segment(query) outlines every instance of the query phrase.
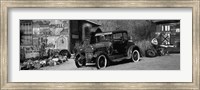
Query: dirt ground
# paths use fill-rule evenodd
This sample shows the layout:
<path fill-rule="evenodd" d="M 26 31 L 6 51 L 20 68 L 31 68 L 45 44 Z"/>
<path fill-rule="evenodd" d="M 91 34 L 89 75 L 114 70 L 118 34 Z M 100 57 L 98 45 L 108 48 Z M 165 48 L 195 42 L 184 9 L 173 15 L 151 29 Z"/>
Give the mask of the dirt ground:
<path fill-rule="evenodd" d="M 99 69 L 102 70 L 180 70 L 180 54 L 170 54 L 170 55 L 154 57 L 152 58 L 142 57 L 141 60 L 142 61 L 136 62 L 125 61 L 114 63 L 111 65 L 103 69 Z M 54 66 L 50 66 L 41 68 L 41 70 L 97 70 L 94 64 L 91 64 L 84 67 L 78 68 L 75 65 L 74 59 L 68 59 L 70 60 L 59 65 Z"/>

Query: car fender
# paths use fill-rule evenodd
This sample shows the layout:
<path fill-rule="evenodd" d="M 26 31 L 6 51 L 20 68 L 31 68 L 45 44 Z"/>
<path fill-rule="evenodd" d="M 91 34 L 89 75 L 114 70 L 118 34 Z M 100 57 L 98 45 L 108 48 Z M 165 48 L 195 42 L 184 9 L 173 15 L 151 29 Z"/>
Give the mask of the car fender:
<path fill-rule="evenodd" d="M 85 57 L 83 54 L 80 53 L 79 51 L 78 53 L 75 54 L 75 58 L 79 56 L 81 57 L 81 59 L 84 59 Z M 75 59 L 75 60 L 77 60 Z"/>
<path fill-rule="evenodd" d="M 98 55 L 103 53 L 107 58 L 108 58 L 108 57 L 105 51 L 98 51 L 94 53 L 94 58 L 97 58 Z"/>
<path fill-rule="evenodd" d="M 131 58 L 131 54 L 133 50 L 137 49 L 139 52 L 141 57 L 141 55 L 140 50 L 138 46 L 134 45 L 130 45 L 127 50 L 127 58 L 125 59 L 130 59 Z"/>

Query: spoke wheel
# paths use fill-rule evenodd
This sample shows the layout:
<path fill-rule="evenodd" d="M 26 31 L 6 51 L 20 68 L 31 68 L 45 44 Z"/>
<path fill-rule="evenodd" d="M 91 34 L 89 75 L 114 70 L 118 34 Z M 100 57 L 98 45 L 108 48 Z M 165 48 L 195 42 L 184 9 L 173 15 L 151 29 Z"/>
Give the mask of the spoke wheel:
<path fill-rule="evenodd" d="M 140 54 L 138 50 L 133 50 L 131 58 L 132 58 L 132 61 L 137 62 L 140 60 Z"/>
<path fill-rule="evenodd" d="M 80 55 L 79 57 L 78 55 L 75 59 L 75 63 L 78 68 L 86 65 L 86 63 L 85 59 L 81 59 Z"/>
<path fill-rule="evenodd" d="M 108 63 L 107 59 L 105 55 L 102 54 L 98 56 L 96 61 L 96 65 L 97 69 L 105 68 L 106 67 Z"/>

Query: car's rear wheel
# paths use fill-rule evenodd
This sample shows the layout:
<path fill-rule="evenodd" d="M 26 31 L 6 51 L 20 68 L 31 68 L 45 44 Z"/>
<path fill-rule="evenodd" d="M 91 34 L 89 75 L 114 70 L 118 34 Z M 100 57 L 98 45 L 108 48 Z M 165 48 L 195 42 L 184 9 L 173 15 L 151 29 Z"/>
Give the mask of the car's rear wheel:
<path fill-rule="evenodd" d="M 131 57 L 131 58 L 133 62 L 138 62 L 140 59 L 140 54 L 138 50 L 136 49 L 134 50 L 133 51 Z"/>
<path fill-rule="evenodd" d="M 108 61 L 105 55 L 104 54 L 100 54 L 96 59 L 96 65 L 97 69 L 105 68 L 108 64 Z"/>
<path fill-rule="evenodd" d="M 85 59 L 81 59 L 81 56 L 76 56 L 75 59 L 75 64 L 78 68 L 81 67 L 85 66 L 86 64 L 86 60 Z"/>

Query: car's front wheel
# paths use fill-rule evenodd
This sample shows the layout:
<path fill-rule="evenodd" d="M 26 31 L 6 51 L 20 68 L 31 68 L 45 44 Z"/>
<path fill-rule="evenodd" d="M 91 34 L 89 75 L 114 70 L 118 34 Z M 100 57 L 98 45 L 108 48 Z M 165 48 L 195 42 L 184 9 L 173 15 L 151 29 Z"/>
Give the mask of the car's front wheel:
<path fill-rule="evenodd" d="M 132 51 L 132 53 L 131 58 L 133 62 L 138 62 L 140 59 L 140 54 L 138 50 L 136 49 Z"/>
<path fill-rule="evenodd" d="M 75 64 L 78 68 L 81 67 L 85 66 L 86 64 L 86 60 L 85 59 L 81 59 L 81 56 L 76 56 L 75 59 Z"/>
<path fill-rule="evenodd" d="M 96 65 L 97 69 L 105 68 L 108 64 L 108 61 L 105 55 L 103 54 L 102 54 L 98 55 L 98 57 L 96 59 Z"/>

